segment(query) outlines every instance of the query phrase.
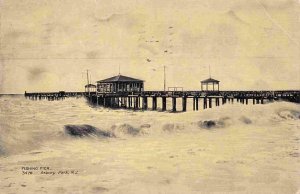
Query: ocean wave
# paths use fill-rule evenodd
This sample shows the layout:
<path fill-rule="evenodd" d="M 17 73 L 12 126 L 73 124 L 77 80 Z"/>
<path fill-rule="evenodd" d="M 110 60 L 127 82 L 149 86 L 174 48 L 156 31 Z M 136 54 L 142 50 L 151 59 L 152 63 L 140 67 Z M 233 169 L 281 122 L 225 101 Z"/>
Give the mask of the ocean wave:
<path fill-rule="evenodd" d="M 179 123 L 166 123 L 168 124 L 164 124 L 162 127 L 162 130 L 165 132 L 172 132 L 181 131 L 185 129 L 184 125 Z"/>
<path fill-rule="evenodd" d="M 278 111 L 277 110 L 277 114 L 279 117 L 280 118 L 284 120 L 296 120 L 300 119 L 300 111 L 299 111 L 292 109 L 282 109 Z"/>
<path fill-rule="evenodd" d="M 113 125 L 111 128 L 112 132 L 118 137 L 121 137 L 125 135 L 126 137 L 126 135 L 135 136 L 142 134 L 144 134 L 143 130 L 142 129 L 142 128 L 133 127 L 132 125 L 125 123 L 123 124 L 117 125 Z"/>
<path fill-rule="evenodd" d="M 230 124 L 230 118 L 228 117 L 221 117 L 221 118 L 213 120 L 208 120 L 200 121 L 199 120 L 197 124 L 199 128 L 207 129 L 220 128 L 228 127 Z"/>
<path fill-rule="evenodd" d="M 197 111 L 191 111 L 177 114 L 151 111 L 139 112 L 133 112 L 128 110 L 97 109 L 86 106 L 84 99 L 67 99 L 63 101 L 47 102 L 49 101 L 36 101 L 26 100 L 22 97 L 10 98 L 12 97 L 2 97 L 0 100 L 0 155 L 15 154 L 31 150 L 38 149 L 50 141 L 67 141 L 72 138 L 79 137 L 109 138 L 126 138 L 166 134 L 192 132 L 202 132 L 198 129 L 224 129 L 234 127 L 238 129 L 245 127 L 272 126 L 276 123 L 284 125 L 288 123 L 295 127 L 300 117 L 299 105 L 286 102 L 277 102 L 270 104 L 257 105 L 253 106 L 252 105 L 228 104 L 215 108 Z"/>
<path fill-rule="evenodd" d="M 115 135 L 109 131 L 101 130 L 93 126 L 89 125 L 85 124 L 87 125 L 66 125 L 64 126 L 65 130 L 66 133 L 71 136 L 78 137 L 91 136 L 104 137 L 106 138 L 111 137 L 115 137 Z"/>
<path fill-rule="evenodd" d="M 245 124 L 252 124 L 252 120 L 249 118 L 245 116 L 241 116 L 239 119 L 239 121 L 240 121 Z"/>

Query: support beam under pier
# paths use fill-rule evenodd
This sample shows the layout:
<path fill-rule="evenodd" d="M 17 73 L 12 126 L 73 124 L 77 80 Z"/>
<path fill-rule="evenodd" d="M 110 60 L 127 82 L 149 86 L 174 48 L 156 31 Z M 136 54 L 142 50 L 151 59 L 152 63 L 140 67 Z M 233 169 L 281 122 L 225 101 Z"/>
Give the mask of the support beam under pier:
<path fill-rule="evenodd" d="M 186 112 L 187 108 L 186 109 L 187 105 L 187 97 L 185 96 L 183 97 L 182 98 L 182 111 L 185 112 Z"/>
<path fill-rule="evenodd" d="M 176 112 L 176 97 L 172 97 L 172 111 L 175 112 Z"/>
<path fill-rule="evenodd" d="M 162 111 L 166 111 L 166 97 L 162 97 Z"/>

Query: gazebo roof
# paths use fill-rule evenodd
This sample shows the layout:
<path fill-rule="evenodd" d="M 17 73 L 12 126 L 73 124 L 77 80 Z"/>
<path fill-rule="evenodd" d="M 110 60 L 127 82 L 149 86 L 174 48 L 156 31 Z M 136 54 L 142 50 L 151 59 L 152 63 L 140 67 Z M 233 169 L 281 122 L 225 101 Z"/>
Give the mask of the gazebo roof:
<path fill-rule="evenodd" d="M 84 86 L 86 87 L 84 88 L 91 87 L 96 87 L 96 85 L 92 84 L 88 84 Z"/>
<path fill-rule="evenodd" d="M 207 78 L 209 79 L 206 79 L 200 82 L 203 83 L 217 83 L 221 82 L 217 80 L 212 78 Z"/>
<path fill-rule="evenodd" d="M 113 77 L 98 81 L 96 82 L 99 83 L 104 83 L 119 82 L 143 82 L 143 80 L 133 78 L 121 75 L 116 75 L 118 76 L 113 76 Z"/>

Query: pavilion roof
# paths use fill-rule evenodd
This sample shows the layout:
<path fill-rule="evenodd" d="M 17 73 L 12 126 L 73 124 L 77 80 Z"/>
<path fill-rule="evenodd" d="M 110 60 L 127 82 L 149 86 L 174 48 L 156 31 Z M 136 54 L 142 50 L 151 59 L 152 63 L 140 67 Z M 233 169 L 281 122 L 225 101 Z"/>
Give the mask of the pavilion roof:
<path fill-rule="evenodd" d="M 212 78 L 207 78 L 209 79 L 206 79 L 200 82 L 203 83 L 217 83 L 221 82 L 217 80 Z"/>
<path fill-rule="evenodd" d="M 103 80 L 97 81 L 97 83 L 104 83 L 119 82 L 145 82 L 142 80 L 138 79 L 125 76 L 121 75 L 116 75 L 118 76 L 114 76 Z"/>
<path fill-rule="evenodd" d="M 96 85 L 92 84 L 88 84 L 84 86 L 86 87 L 84 88 L 91 87 L 96 87 Z"/>

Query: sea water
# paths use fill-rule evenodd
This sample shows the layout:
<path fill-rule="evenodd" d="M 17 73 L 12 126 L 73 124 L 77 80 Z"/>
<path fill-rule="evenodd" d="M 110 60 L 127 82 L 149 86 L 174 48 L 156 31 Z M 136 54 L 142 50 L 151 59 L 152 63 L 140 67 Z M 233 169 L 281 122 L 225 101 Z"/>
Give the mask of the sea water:
<path fill-rule="evenodd" d="M 0 193 L 135 193 L 295 193 L 299 192 L 300 178 L 299 174 L 300 114 L 300 105 L 286 102 L 279 102 L 251 105 L 244 105 L 237 103 L 224 105 L 203 110 L 201 106 L 199 111 L 192 111 L 191 99 L 188 100 L 188 111 L 183 113 L 175 113 L 151 111 L 113 110 L 89 105 L 84 98 L 68 98 L 62 101 L 32 100 L 26 99 L 20 95 L 0 97 Z M 98 133 L 82 136 L 74 136 L 66 131 L 66 125 L 88 125 L 94 127 L 97 131 L 106 132 L 113 135 L 107 136 Z M 213 125 L 206 125 L 211 121 Z M 172 103 L 168 102 L 168 108 Z"/>

